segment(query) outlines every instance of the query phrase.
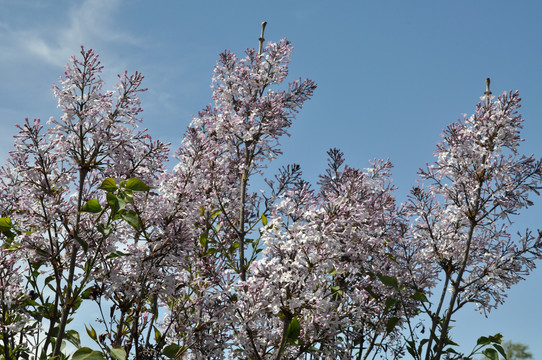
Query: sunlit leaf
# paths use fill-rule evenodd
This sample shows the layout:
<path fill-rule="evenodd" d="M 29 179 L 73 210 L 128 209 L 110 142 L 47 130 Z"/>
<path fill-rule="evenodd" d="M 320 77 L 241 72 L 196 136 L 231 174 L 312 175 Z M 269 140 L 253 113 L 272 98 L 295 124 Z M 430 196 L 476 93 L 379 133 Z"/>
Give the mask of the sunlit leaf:
<path fill-rule="evenodd" d="M 102 208 L 97 199 L 90 199 L 87 203 L 82 206 L 81 211 L 83 212 L 87 212 L 96 214 L 101 212 L 102 210 Z"/>
<path fill-rule="evenodd" d="M 129 189 L 135 192 L 142 192 L 149 191 L 151 188 L 147 185 L 141 180 L 136 178 L 132 178 L 128 180 L 127 180 L 125 185 L 126 189 Z"/>
<path fill-rule="evenodd" d="M 113 192 L 117 190 L 117 185 L 114 179 L 110 178 L 106 178 L 102 183 L 99 188 L 108 192 Z"/>
<path fill-rule="evenodd" d="M 140 224 L 139 217 L 135 211 L 133 210 L 123 210 L 120 214 L 122 219 L 126 221 L 137 230 L 139 230 Z"/>
<path fill-rule="evenodd" d="M 126 352 L 123 347 L 118 346 L 111 349 L 110 352 L 111 357 L 118 360 L 126 360 L 127 356 Z"/>
<path fill-rule="evenodd" d="M 68 341 L 78 348 L 81 346 L 80 337 L 78 332 L 74 330 L 67 330 L 65 336 Z"/>
<path fill-rule="evenodd" d="M 96 351 L 93 350 L 87 347 L 84 347 L 79 349 L 73 354 L 72 359 L 73 360 L 105 360 L 105 359 L 102 352 Z"/>
<path fill-rule="evenodd" d="M 300 324 L 297 318 L 295 316 L 290 322 L 286 334 L 287 339 L 291 341 L 295 340 L 299 337 L 301 328 Z"/>
<path fill-rule="evenodd" d="M 90 329 L 86 327 L 86 324 L 85 326 L 86 330 L 91 339 L 95 340 L 95 341 L 97 340 L 97 336 L 96 331 L 92 328 L 94 327 L 90 326 Z"/>
<path fill-rule="evenodd" d="M 207 233 L 203 233 L 201 234 L 200 235 L 200 244 L 202 248 L 205 248 L 207 242 L 208 236 L 208 234 Z"/>
<path fill-rule="evenodd" d="M 12 230 L 13 225 L 10 218 L 8 217 L 3 217 L 1 218 L 0 219 L 0 231 L 10 231 L 11 228 Z"/>

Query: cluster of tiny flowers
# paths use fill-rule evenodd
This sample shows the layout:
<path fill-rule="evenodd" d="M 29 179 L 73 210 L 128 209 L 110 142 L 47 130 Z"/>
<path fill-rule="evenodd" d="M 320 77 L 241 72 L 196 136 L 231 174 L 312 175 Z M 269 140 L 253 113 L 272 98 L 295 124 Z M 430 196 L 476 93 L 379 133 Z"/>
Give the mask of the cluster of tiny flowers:
<path fill-rule="evenodd" d="M 96 301 L 105 331 L 99 336 L 87 330 L 103 351 L 118 347 L 142 360 L 167 352 L 190 359 L 344 359 L 386 355 L 399 358 L 405 354 L 404 331 L 419 313 L 428 315 L 433 329 L 419 347 L 440 354 L 448 336 L 449 317 L 465 304 L 473 303 L 486 312 L 503 302 L 508 288 L 526 276 L 542 256 L 542 234 L 528 231 L 516 239 L 509 232 L 510 218 L 533 203 L 529 197 L 541 188 L 542 161 L 519 155 L 521 119 L 518 93 L 505 93 L 493 102 L 485 100 L 477 106 L 475 114 L 449 126 L 437 146 L 435 163 L 421 171 L 421 181 L 404 205 L 397 205 L 391 178 L 392 163 L 387 160 L 374 160 L 366 170 L 349 167 L 340 149 L 329 150 L 328 166 L 315 189 L 302 178 L 299 165 L 284 166 L 272 180 L 265 179 L 268 191 L 253 191 L 254 181 L 281 152 L 280 138 L 287 135 L 296 114 L 315 92 L 316 84 L 307 78 L 285 85 L 292 46 L 284 40 L 268 44 L 260 53 L 250 48 L 242 60 L 228 50 L 221 54 L 213 73 L 213 101 L 192 120 L 175 155 L 176 165 L 167 171 L 168 145 L 151 139 L 145 130 L 140 130 L 142 74 L 120 74 L 114 91 L 103 91 L 102 66 L 93 50 L 81 50 L 81 58 L 73 57 L 58 85 L 52 87 L 63 115 L 43 126 L 38 119 L 21 124 L 8 164 L 0 169 L 1 222 L 0 308 L 7 317 L 0 327 L 4 334 L 21 332 L 26 343 L 40 326 L 39 309 L 48 309 L 50 325 L 43 347 L 45 354 L 54 346 L 53 357 L 60 357 L 60 338 L 82 301 Z M 443 279 L 444 291 L 436 310 L 428 298 Z M 54 301 L 39 292 L 42 282 L 53 292 Z M 444 314 L 446 296 L 450 296 L 448 315 Z M 24 277 L 22 263 L 30 264 Z"/>

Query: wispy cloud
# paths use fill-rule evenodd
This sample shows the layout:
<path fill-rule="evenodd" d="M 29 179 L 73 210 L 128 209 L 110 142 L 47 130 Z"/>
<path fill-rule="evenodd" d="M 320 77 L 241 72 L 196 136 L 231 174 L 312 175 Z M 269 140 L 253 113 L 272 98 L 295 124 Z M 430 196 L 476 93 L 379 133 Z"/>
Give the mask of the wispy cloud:
<path fill-rule="evenodd" d="M 142 40 L 132 36 L 118 20 L 122 17 L 124 0 L 86 0 L 82 1 L 60 0 L 52 2 L 33 0 L 14 2 L 0 0 L 0 160 L 4 159 L 13 142 L 12 137 L 15 132 L 13 124 L 27 117 L 35 117 L 48 118 L 54 110 L 47 106 L 55 105 L 48 87 L 61 75 L 59 71 L 72 55 L 76 55 L 82 46 L 96 49 L 106 63 L 103 77 L 108 88 L 116 82 L 116 74 L 124 71 L 126 59 L 122 57 L 124 52 L 117 50 L 142 46 Z"/>
<path fill-rule="evenodd" d="M 28 15 L 27 21 L 12 22 L 8 20 L 0 23 L 0 62 L 5 63 L 30 59 L 35 62 L 36 57 L 52 65 L 63 64 L 82 44 L 102 44 L 106 46 L 115 43 L 134 45 L 138 44 L 139 40 L 120 30 L 116 25 L 115 16 L 121 4 L 121 0 L 86 0 L 82 2 L 76 2 L 64 9 L 57 4 L 54 8 L 45 8 L 37 3 L 32 9 L 27 9 Z"/>

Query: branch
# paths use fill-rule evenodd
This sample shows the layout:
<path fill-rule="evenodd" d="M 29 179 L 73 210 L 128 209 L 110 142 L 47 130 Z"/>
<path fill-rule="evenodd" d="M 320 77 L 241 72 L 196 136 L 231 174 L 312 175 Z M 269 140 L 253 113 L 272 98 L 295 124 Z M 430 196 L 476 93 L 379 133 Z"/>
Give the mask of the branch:
<path fill-rule="evenodd" d="M 258 54 L 260 55 L 262 54 L 263 44 L 265 39 L 264 38 L 264 34 L 265 28 L 267 24 L 265 21 L 261 23 L 261 34 L 259 38 L 259 47 Z"/>

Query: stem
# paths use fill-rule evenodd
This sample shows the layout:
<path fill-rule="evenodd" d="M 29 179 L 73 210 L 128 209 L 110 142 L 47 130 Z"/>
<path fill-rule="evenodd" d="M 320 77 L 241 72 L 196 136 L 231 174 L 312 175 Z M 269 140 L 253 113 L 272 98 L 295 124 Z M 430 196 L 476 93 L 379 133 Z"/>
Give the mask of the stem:
<path fill-rule="evenodd" d="M 473 206 L 469 212 L 473 212 L 469 216 L 469 222 L 470 222 L 464 254 L 461 264 L 461 267 L 457 275 L 456 280 L 452 282 L 453 287 L 452 294 L 442 328 L 441 333 L 434 358 L 438 360 L 442 354 L 442 351 L 444 347 L 444 343 L 447 336 L 450 321 L 452 316 L 455 311 L 454 306 L 460 291 L 461 283 L 465 271 L 467 266 L 471 243 L 473 238 L 474 230 L 478 223 L 477 217 L 480 209 L 481 195 L 482 187 L 484 180 L 480 178 L 475 200 Z M 485 164 L 487 159 L 485 155 L 483 155 L 481 163 Z M 489 78 L 487 81 L 488 92 L 489 90 Z"/>
<path fill-rule="evenodd" d="M 75 267 L 77 258 L 78 244 L 74 237 L 73 242 L 70 259 L 70 265 L 68 278 L 66 295 L 62 309 L 62 316 L 59 325 L 59 329 L 53 354 L 53 357 L 59 356 L 61 345 L 64 335 L 68 317 L 71 311 L 73 299 L 72 298 L 73 283 L 75 271 Z M 80 176 L 80 183 L 78 205 L 78 212 L 76 222 L 76 227 L 74 236 L 78 236 L 80 216 L 79 213 L 79 209 L 81 209 L 82 195 L 82 189 L 86 171 L 81 171 Z"/>
<path fill-rule="evenodd" d="M 471 222 L 468 233 L 466 247 L 463 258 L 461 267 L 456 278 L 456 282 L 452 282 L 453 286 L 452 294 L 442 328 L 441 333 L 434 358 L 438 360 L 440 358 L 444 345 L 445 340 L 447 336 L 450 321 L 452 316 L 454 312 L 454 305 L 456 301 L 459 294 L 459 290 L 463 275 L 466 268 L 470 251 L 470 247 L 475 227 L 476 227 L 476 221 L 473 219 Z"/>
<path fill-rule="evenodd" d="M 53 242 L 53 238 L 57 238 L 52 236 L 49 226 L 47 230 L 49 239 L 49 244 L 51 248 L 52 259 L 52 263 L 54 274 L 56 286 L 57 290 L 61 288 L 61 269 L 59 269 L 59 264 L 62 262 L 58 255 L 56 257 L 54 253 L 60 254 L 60 249 L 58 245 L 58 241 Z M 53 331 L 57 320 L 58 312 L 59 296 L 59 291 L 56 291 L 53 309 L 53 313 L 49 321 L 49 327 L 43 348 L 42 354 L 46 355 L 52 337 Z M 45 205 L 42 198 L 40 201 L 44 216 L 47 217 L 47 213 Z M 43 305 L 44 301 L 43 296 L 40 293 L 40 299 Z M 32 265 L 29 260 L 29 269 Z"/>
<path fill-rule="evenodd" d="M 277 353 L 275 357 L 275 360 L 280 360 L 284 351 L 286 347 L 287 337 L 287 332 L 290 324 L 293 317 L 289 314 L 285 314 L 283 322 L 283 326 L 282 337 L 280 346 L 277 351 Z"/>
<path fill-rule="evenodd" d="M 152 311 L 153 311 L 150 323 L 149 324 L 149 328 L 147 334 L 145 343 L 146 347 L 150 347 L 150 339 L 151 331 L 154 325 L 156 314 L 158 313 L 158 309 L 157 300 L 158 295 L 154 294 L 152 298 Z"/>
<path fill-rule="evenodd" d="M 72 242 L 73 240 L 71 252 L 69 273 L 66 286 L 67 286 L 66 295 L 62 310 L 62 315 L 59 325 L 59 329 L 53 354 L 53 358 L 59 356 L 61 345 L 64 335 L 68 317 L 71 311 L 73 299 L 72 298 L 73 284 L 75 272 L 75 268 L 77 259 L 77 252 L 79 247 L 76 238 L 79 234 L 80 210 L 82 206 L 83 190 L 85 180 L 88 170 L 85 166 L 84 138 L 82 125 L 80 125 L 79 132 L 80 152 L 81 150 L 80 156 L 79 187 L 77 205 L 77 211 L 75 227 Z"/>
<path fill-rule="evenodd" d="M 258 54 L 261 55 L 263 47 L 263 44 L 265 40 L 264 37 L 264 31 L 267 24 L 265 21 L 261 23 L 261 35 L 259 39 L 259 47 Z"/>
<path fill-rule="evenodd" d="M 4 343 L 3 354 L 7 360 L 10 360 L 9 353 L 10 346 L 9 345 L 9 337 L 7 332 L 4 327 L 4 329 L 2 333 L 2 338 Z M 1 292 L 2 300 L 1 304 L 3 305 L 1 309 L 2 311 L 2 323 L 5 324 L 7 323 L 6 315 L 8 314 L 8 309 L 3 307 L 6 305 L 5 298 L 5 294 L 3 290 Z"/>
<path fill-rule="evenodd" d="M 486 106 L 489 107 L 491 102 L 491 97 L 492 93 L 490 90 L 490 78 L 486 78 L 486 90 L 484 93 L 486 102 Z"/>
<path fill-rule="evenodd" d="M 122 332 L 124 327 L 125 319 L 125 310 L 121 309 L 121 313 L 119 321 L 117 325 L 117 330 L 115 336 L 114 341 L 112 345 L 115 346 L 120 346 L 122 342 Z"/>
<path fill-rule="evenodd" d="M 248 171 L 249 170 L 245 169 L 241 181 L 240 207 L 239 214 L 239 236 L 238 234 L 239 242 L 239 263 L 241 274 L 241 280 L 246 282 L 246 273 L 244 248 L 245 246 L 245 213 L 246 191 L 248 179 Z"/>
<path fill-rule="evenodd" d="M 427 344 L 427 349 L 426 353 L 425 360 L 430 360 L 431 348 L 432 344 L 434 335 L 436 334 L 436 330 L 438 325 L 440 313 L 443 304 L 447 293 L 448 284 L 450 280 L 450 272 L 446 271 L 446 276 L 438 306 L 436 312 L 432 314 L 428 311 L 429 316 L 430 316 L 432 321 L 432 325 L 431 330 L 429 334 L 429 340 Z"/>
<path fill-rule="evenodd" d="M 375 332 L 369 343 L 369 344 L 366 349 L 365 354 L 362 359 L 365 360 L 367 360 L 369 356 L 374 348 L 376 341 L 378 337 L 378 333 L 376 332 Z M 376 352 L 373 356 L 373 359 L 376 354 Z"/>

